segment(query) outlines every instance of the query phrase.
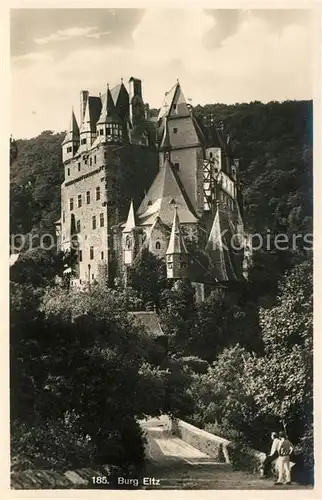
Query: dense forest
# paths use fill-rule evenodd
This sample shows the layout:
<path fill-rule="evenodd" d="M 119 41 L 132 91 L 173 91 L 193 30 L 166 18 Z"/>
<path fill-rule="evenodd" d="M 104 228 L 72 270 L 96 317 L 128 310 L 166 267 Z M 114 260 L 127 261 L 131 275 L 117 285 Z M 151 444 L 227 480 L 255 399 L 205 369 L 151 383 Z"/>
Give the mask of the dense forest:
<path fill-rule="evenodd" d="M 296 445 L 297 465 L 302 459 L 305 481 L 313 482 L 313 348 L 312 331 L 313 315 L 312 252 L 305 249 L 300 240 L 296 249 L 255 252 L 249 283 L 239 289 L 214 289 L 202 304 L 195 304 L 189 283 L 178 282 L 171 288 L 165 277 L 165 262 L 146 252 L 133 270 L 126 290 L 119 283 L 112 289 L 97 284 L 82 292 L 56 282 L 66 263 L 64 256 L 40 249 L 27 252 L 11 267 L 11 387 L 11 446 L 17 469 L 22 469 L 31 462 L 39 467 L 58 468 L 85 466 L 101 463 L 144 462 L 144 440 L 137 420 L 146 416 L 166 414 L 188 420 L 194 424 L 228 438 L 245 451 L 249 447 L 266 451 L 272 429 L 285 429 Z M 213 124 L 223 122 L 225 130 L 233 138 L 234 156 L 239 157 L 243 189 L 244 222 L 249 232 L 299 234 L 312 233 L 313 184 L 312 165 L 312 102 L 282 102 L 196 106 L 195 113 L 209 139 Z M 10 204 L 11 233 L 52 232 L 60 211 L 60 185 L 62 181 L 61 146 L 63 135 L 46 131 L 31 140 L 17 140 L 18 157 L 11 167 Z M 165 350 L 151 341 L 143 328 L 128 317 L 127 311 L 147 308 L 156 304 L 162 328 L 168 342 Z M 234 465 L 247 468 L 250 464 L 237 461 Z"/>

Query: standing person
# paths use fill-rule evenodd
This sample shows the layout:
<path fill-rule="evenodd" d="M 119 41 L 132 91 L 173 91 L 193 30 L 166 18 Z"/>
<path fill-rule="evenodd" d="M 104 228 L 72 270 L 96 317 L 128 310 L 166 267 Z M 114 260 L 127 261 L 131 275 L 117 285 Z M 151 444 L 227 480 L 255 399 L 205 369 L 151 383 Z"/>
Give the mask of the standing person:
<path fill-rule="evenodd" d="M 268 472 L 268 468 L 273 461 L 277 458 L 278 458 L 278 450 L 279 442 L 278 435 L 276 432 L 272 432 L 271 435 L 272 443 L 270 452 L 266 457 L 263 463 L 261 468 L 262 472 L 262 476 L 260 477 L 267 477 Z"/>
<path fill-rule="evenodd" d="M 293 450 L 293 445 L 287 438 L 285 432 L 279 432 L 279 437 L 280 439 L 278 449 L 278 479 L 275 483 L 276 485 L 283 484 L 283 477 L 285 472 L 286 481 L 285 484 L 291 485 L 291 473 L 290 460 L 290 456 Z"/>

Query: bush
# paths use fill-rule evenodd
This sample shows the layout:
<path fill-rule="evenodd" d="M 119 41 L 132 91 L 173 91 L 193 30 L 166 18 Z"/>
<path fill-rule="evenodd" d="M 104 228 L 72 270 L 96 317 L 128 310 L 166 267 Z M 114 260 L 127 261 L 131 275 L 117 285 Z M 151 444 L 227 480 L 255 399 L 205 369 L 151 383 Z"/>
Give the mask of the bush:
<path fill-rule="evenodd" d="M 207 371 L 209 367 L 209 363 L 207 361 L 197 357 L 198 356 L 187 356 L 185 357 L 177 358 L 178 364 L 179 362 L 182 366 L 186 366 L 194 372 L 198 374 L 205 374 Z"/>

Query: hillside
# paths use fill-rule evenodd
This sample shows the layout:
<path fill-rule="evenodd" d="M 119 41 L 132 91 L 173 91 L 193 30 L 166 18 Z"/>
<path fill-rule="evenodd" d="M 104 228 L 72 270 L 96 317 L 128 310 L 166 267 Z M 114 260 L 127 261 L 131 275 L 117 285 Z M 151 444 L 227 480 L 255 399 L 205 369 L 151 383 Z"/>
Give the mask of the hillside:
<path fill-rule="evenodd" d="M 25 234 L 34 229 L 41 233 L 54 233 L 53 223 L 58 219 L 60 212 L 60 186 L 63 180 L 63 171 L 61 163 L 61 143 L 65 133 L 54 134 L 50 131 L 44 131 L 38 137 L 27 140 L 17 140 L 18 156 L 11 166 L 10 179 L 10 234 Z"/>
<path fill-rule="evenodd" d="M 312 181 L 312 101 L 287 101 L 282 103 L 272 102 L 265 105 L 259 102 L 230 105 L 216 104 L 195 107 L 195 112 L 207 134 L 209 119 L 212 114 L 217 124 L 222 120 L 226 131 L 230 133 L 234 141 L 235 153 L 239 158 L 243 184 L 245 222 L 250 231 L 265 232 L 267 228 L 289 232 L 298 232 L 311 231 L 313 194 Z M 61 164 L 61 144 L 64 134 L 54 134 L 50 131 L 44 131 L 37 138 L 17 141 L 19 152 L 18 158 L 11 167 L 10 202 L 10 215 L 11 233 L 26 233 L 34 229 L 41 233 L 54 231 L 53 223 L 59 217 L 60 207 L 60 185 L 63 179 L 63 170 Z"/>

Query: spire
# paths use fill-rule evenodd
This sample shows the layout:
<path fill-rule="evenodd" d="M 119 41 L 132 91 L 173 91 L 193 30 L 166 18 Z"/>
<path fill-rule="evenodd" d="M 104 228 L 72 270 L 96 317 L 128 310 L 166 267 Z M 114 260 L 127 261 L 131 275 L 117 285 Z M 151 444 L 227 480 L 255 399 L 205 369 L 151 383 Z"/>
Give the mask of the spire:
<path fill-rule="evenodd" d="M 79 129 L 76 118 L 74 112 L 73 108 L 72 110 L 72 114 L 69 126 L 64 140 L 63 143 L 64 144 L 68 142 L 79 141 Z"/>
<path fill-rule="evenodd" d="M 114 102 L 109 87 L 108 83 L 107 85 L 107 89 L 105 97 L 102 108 L 100 117 L 97 123 L 97 124 L 110 123 L 115 123 L 122 124 L 121 120 L 117 114 Z"/>
<path fill-rule="evenodd" d="M 186 254 L 188 253 L 186 248 L 182 234 L 181 234 L 179 217 L 178 214 L 177 206 L 175 206 L 174 216 L 173 221 L 169 244 L 165 255 L 176 254 Z"/>
<path fill-rule="evenodd" d="M 133 200 L 131 200 L 127 221 L 124 230 L 123 228 L 123 232 L 129 232 L 133 230 L 136 226 L 135 219 L 134 211 Z"/>

